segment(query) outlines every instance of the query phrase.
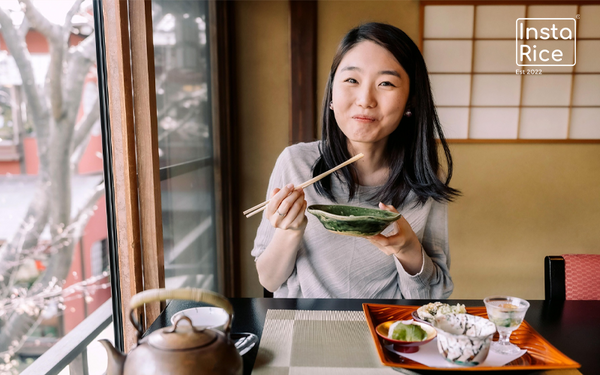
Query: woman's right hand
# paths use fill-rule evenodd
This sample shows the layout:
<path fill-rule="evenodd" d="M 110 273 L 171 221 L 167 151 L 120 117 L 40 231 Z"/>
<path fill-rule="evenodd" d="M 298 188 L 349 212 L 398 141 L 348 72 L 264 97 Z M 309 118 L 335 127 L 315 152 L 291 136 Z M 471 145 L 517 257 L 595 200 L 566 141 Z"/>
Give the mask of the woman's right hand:
<path fill-rule="evenodd" d="M 288 184 L 283 189 L 275 188 L 272 192 L 269 204 L 266 209 L 266 215 L 273 227 L 285 230 L 302 230 L 306 227 L 307 221 L 305 213 L 307 206 L 303 189 L 294 190 L 294 184 Z"/>
<path fill-rule="evenodd" d="M 294 270 L 298 250 L 301 243 L 308 220 L 305 214 L 307 206 L 303 189 L 294 190 L 293 184 L 289 184 L 281 189 L 276 188 L 272 191 L 269 203 L 264 212 L 265 216 L 276 230 L 270 242 L 262 254 L 257 258 L 256 263 L 260 283 L 269 291 L 274 292 L 287 280 Z"/>

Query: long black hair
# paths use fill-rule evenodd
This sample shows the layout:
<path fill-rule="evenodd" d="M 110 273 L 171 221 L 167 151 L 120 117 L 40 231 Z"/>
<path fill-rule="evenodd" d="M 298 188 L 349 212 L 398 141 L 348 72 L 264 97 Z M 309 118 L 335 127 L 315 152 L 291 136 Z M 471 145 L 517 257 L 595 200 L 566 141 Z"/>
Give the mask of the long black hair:
<path fill-rule="evenodd" d="M 461 193 L 449 186 L 453 168 L 452 159 L 434 105 L 426 66 L 423 58 L 417 46 L 403 31 L 391 25 L 379 23 L 367 23 L 350 30 L 342 40 L 333 60 L 322 105 L 322 140 L 319 147 L 320 155 L 313 167 L 313 177 L 338 165 L 351 157 L 347 147 L 347 139 L 337 124 L 333 111 L 328 107 L 332 99 L 332 88 L 335 74 L 345 54 L 360 42 L 371 41 L 387 49 L 397 60 L 409 76 L 410 82 L 410 89 L 406 107 L 412 112 L 412 117 L 403 116 L 398 127 L 388 137 L 384 155 L 389 166 L 389 177 L 387 181 L 372 198 L 399 207 L 404 203 L 410 191 L 414 191 L 417 197 L 417 204 L 423 204 L 430 197 L 438 201 L 451 201 Z M 359 183 L 356 170 L 352 165 L 337 172 L 342 174 L 349 191 L 349 201 L 355 196 Z M 315 183 L 317 192 L 335 202 L 336 200 L 332 193 L 331 175 Z M 446 160 L 447 168 L 445 181 L 441 181 L 437 174 L 441 167 L 439 163 L 436 134 L 443 149 Z"/>

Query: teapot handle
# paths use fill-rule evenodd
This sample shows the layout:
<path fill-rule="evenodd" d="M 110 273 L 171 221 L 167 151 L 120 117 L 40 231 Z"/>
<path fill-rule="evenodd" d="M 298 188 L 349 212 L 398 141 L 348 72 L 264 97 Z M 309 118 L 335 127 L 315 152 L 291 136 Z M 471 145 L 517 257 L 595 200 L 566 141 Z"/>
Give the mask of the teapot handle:
<path fill-rule="evenodd" d="M 191 288 L 183 288 L 179 289 L 151 289 L 138 293 L 131 298 L 130 305 L 130 320 L 138 332 L 138 341 L 143 333 L 141 325 L 135 317 L 134 313 L 135 309 L 142 306 L 146 303 L 152 302 L 163 301 L 168 299 L 183 300 L 188 300 L 196 302 L 204 302 L 224 309 L 229 316 L 228 322 L 226 323 L 224 331 L 227 336 L 229 336 L 233 315 L 233 308 L 228 299 L 217 293 L 203 289 Z"/>

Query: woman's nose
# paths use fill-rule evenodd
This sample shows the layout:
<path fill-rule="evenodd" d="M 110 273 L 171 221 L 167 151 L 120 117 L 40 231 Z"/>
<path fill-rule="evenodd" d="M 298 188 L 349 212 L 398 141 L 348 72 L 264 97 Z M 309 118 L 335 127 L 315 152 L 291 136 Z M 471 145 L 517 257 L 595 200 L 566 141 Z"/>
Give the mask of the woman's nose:
<path fill-rule="evenodd" d="M 356 104 L 364 108 L 374 108 L 377 104 L 377 102 L 373 92 L 372 93 L 372 89 L 368 87 L 364 87 L 364 88 L 360 90 L 356 98 Z"/>

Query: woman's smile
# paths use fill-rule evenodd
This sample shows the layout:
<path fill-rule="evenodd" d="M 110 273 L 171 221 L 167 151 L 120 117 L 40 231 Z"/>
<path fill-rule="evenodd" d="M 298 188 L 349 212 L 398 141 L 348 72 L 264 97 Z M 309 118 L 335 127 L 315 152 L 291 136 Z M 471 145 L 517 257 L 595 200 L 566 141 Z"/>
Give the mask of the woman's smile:
<path fill-rule="evenodd" d="M 363 115 L 354 115 L 356 116 L 352 116 L 352 119 L 362 123 L 372 123 L 378 120 L 375 117 Z"/>

